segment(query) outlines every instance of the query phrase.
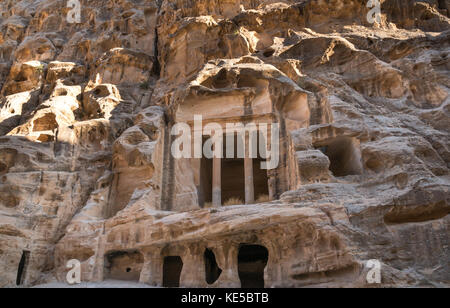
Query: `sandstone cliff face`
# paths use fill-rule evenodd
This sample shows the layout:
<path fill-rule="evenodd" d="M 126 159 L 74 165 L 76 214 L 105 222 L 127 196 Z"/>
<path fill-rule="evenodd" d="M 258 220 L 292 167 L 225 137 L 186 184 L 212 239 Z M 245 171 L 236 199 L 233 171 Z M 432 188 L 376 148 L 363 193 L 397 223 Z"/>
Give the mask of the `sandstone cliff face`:
<path fill-rule="evenodd" d="M 81 1 L 81 23 L 68 23 L 66 1 L 40 0 L 1 0 L 0 9 L 0 287 L 65 281 L 67 260 L 78 259 L 82 264 L 82 280 L 95 282 L 110 279 L 132 280 L 157 286 L 220 287 L 260 286 L 273 287 L 329 286 L 346 287 L 366 287 L 367 261 L 375 258 L 382 263 L 382 286 L 450 286 L 450 106 L 450 1 L 383 0 L 381 23 L 368 24 L 365 0 L 226 0 L 159 0 Z M 175 159 L 170 153 L 171 129 L 176 123 L 192 121 L 197 113 L 207 121 L 250 120 L 280 123 L 280 165 L 275 169 L 254 176 L 255 204 L 209 207 L 211 179 L 203 173 L 200 159 Z M 239 175 L 223 170 L 222 186 L 240 182 Z"/>

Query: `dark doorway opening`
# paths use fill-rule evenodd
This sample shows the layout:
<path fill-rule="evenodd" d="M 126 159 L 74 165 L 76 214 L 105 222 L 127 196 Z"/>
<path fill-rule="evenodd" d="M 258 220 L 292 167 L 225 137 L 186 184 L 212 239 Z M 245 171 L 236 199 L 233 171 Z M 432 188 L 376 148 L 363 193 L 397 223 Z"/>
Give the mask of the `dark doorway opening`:
<path fill-rule="evenodd" d="M 241 288 L 264 288 L 264 270 L 267 264 L 269 255 L 268 250 L 264 246 L 256 245 L 241 245 L 239 250 L 238 259 L 238 270 L 239 276 L 241 283 Z"/>
<path fill-rule="evenodd" d="M 168 256 L 164 258 L 163 271 L 163 287 L 172 288 L 176 288 L 180 286 L 180 282 L 181 272 L 183 267 L 183 263 L 181 257 L 179 256 Z"/>
<path fill-rule="evenodd" d="M 216 261 L 215 255 L 212 250 L 208 249 L 206 249 L 204 253 L 205 270 L 206 278 L 206 282 L 211 285 L 212 284 L 217 281 L 220 276 L 222 272 L 222 271 L 218 266 L 217 262 Z"/>
<path fill-rule="evenodd" d="M 223 205 L 230 205 L 245 204 L 245 178 L 244 159 L 233 159 L 223 158 L 222 161 L 221 184 L 222 182 L 222 199 Z"/>
<path fill-rule="evenodd" d="M 17 275 L 16 284 L 18 286 L 23 284 L 26 276 L 26 272 L 28 265 L 29 260 L 29 256 L 30 252 L 28 251 L 23 251 L 20 262 L 19 263 Z"/>
<path fill-rule="evenodd" d="M 105 277 L 108 279 L 139 282 L 141 273 L 143 266 L 144 260 L 143 256 L 140 252 L 136 251 L 118 251 L 116 252 L 112 252 L 107 254 L 105 258 Z"/>
<path fill-rule="evenodd" d="M 362 174 L 363 170 L 361 159 L 361 155 L 359 143 L 356 138 L 346 137 L 338 137 L 336 138 L 316 145 L 316 149 L 320 150 L 326 155 L 327 155 L 330 161 L 330 171 L 332 171 L 333 175 L 337 177 L 341 177 L 351 175 L 357 175 Z"/>
<path fill-rule="evenodd" d="M 245 177 L 244 153 L 240 153 L 237 148 L 243 150 L 244 146 L 242 139 L 235 133 L 233 134 L 224 134 L 223 139 L 223 158 L 221 162 L 221 186 L 222 196 L 221 196 L 223 205 L 237 205 L 245 203 Z M 229 137 L 234 140 L 233 144 L 229 144 Z M 233 153 L 233 155 L 229 154 Z"/>

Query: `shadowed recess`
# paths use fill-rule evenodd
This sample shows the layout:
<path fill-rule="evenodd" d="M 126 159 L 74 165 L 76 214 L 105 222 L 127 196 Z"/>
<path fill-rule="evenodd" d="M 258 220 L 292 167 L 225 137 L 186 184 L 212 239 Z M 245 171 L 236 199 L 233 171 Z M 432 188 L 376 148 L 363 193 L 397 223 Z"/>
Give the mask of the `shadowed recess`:
<path fill-rule="evenodd" d="M 238 259 L 238 270 L 242 288 L 264 288 L 264 270 L 267 264 L 269 255 L 268 250 L 264 246 L 256 245 L 241 245 L 239 250 Z"/>
<path fill-rule="evenodd" d="M 181 257 L 179 256 L 168 256 L 164 258 L 163 271 L 163 287 L 172 288 L 176 288 L 180 286 L 180 280 L 181 272 L 183 267 L 183 263 Z"/>
<path fill-rule="evenodd" d="M 220 269 L 216 261 L 215 255 L 213 251 L 209 249 L 205 249 L 204 256 L 205 266 L 205 270 L 206 282 L 211 285 L 212 284 L 218 280 L 222 272 L 222 269 Z"/>

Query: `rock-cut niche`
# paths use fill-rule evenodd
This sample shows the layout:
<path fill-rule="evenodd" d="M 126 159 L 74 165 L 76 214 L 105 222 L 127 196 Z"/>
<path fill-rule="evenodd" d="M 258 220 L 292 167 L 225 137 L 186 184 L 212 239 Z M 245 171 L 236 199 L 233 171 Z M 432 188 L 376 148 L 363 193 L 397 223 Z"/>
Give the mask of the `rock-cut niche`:
<path fill-rule="evenodd" d="M 205 269 L 205 276 L 206 282 L 210 285 L 216 282 L 219 278 L 222 272 L 222 269 L 220 269 L 216 261 L 215 255 L 213 251 L 209 249 L 205 249 L 204 255 Z"/>
<path fill-rule="evenodd" d="M 263 246 L 257 245 L 246 245 L 242 244 L 239 249 L 238 258 L 238 270 L 242 288 L 264 288 L 265 283 L 264 280 L 264 270 L 267 264 L 269 255 L 268 249 Z"/>
<path fill-rule="evenodd" d="M 143 267 L 144 259 L 143 255 L 137 251 L 117 251 L 109 253 L 105 256 L 105 278 L 108 279 L 118 280 L 139 282 L 141 272 Z"/>
<path fill-rule="evenodd" d="M 180 256 L 167 256 L 164 258 L 163 269 L 163 287 L 170 288 L 176 288 L 180 286 L 180 279 L 183 266 L 183 264 L 182 260 Z"/>
<path fill-rule="evenodd" d="M 327 141 L 316 144 L 315 147 L 326 155 L 327 155 L 330 161 L 330 169 L 335 177 L 339 177 L 362 174 L 363 170 L 361 158 L 361 153 L 358 140 L 355 138 L 341 136 Z"/>

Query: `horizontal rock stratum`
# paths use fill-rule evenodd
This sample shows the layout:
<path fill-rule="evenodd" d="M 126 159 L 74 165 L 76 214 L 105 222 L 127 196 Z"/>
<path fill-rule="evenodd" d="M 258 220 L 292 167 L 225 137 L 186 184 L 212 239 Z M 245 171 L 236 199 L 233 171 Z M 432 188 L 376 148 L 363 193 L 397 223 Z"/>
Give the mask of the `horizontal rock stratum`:
<path fill-rule="evenodd" d="M 80 20 L 74 22 L 69 16 L 73 11 L 65 0 L 0 0 L 0 287 L 66 283 L 67 262 L 76 258 L 81 264 L 81 281 L 93 283 L 111 279 L 144 283 L 150 286 L 189 287 L 450 287 L 450 2 L 434 0 L 381 0 L 381 19 L 370 24 L 367 0 L 156 0 L 79 0 Z M 265 158 L 176 158 L 171 154 L 172 129 L 181 122 L 192 128 L 195 115 L 201 115 L 204 123 L 264 123 L 279 126 L 279 163 L 275 169 L 265 170 L 260 167 Z M 381 283 L 368 280 L 370 259 L 381 265 Z M 208 136 L 200 131 L 201 142 Z"/>

